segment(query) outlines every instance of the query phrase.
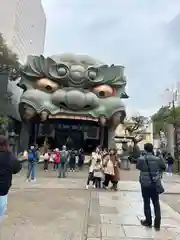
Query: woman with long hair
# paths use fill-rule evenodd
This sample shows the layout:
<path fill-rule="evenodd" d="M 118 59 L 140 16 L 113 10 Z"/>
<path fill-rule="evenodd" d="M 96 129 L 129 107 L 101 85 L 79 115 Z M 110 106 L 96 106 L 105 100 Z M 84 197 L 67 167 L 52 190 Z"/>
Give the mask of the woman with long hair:
<path fill-rule="evenodd" d="M 117 150 L 115 149 L 110 149 L 110 158 L 113 164 L 114 170 L 114 174 L 111 179 L 112 185 L 111 190 L 117 191 L 118 189 L 118 183 L 120 179 L 120 163 L 117 156 Z"/>
<path fill-rule="evenodd" d="M 111 153 L 107 152 L 105 153 L 104 153 L 102 161 L 103 165 L 104 173 L 104 177 L 103 188 L 108 189 L 109 183 L 114 175 L 115 174 L 114 172 L 114 168 L 113 163 L 111 159 L 110 154 Z"/>
<path fill-rule="evenodd" d="M 90 182 L 92 182 L 95 189 L 95 184 L 93 175 L 94 173 L 94 167 L 98 158 L 99 159 L 102 161 L 102 158 L 100 154 L 100 148 L 98 147 L 97 146 L 94 152 L 92 152 L 92 153 L 89 164 L 89 171 L 86 187 L 87 190 L 89 187 Z"/>
<path fill-rule="evenodd" d="M 7 137 L 0 135 L 0 223 L 2 222 L 4 214 L 5 214 L 7 206 L 7 201 L 8 193 L 12 183 L 12 174 L 16 174 L 17 173 L 21 170 L 22 166 L 21 163 L 20 163 L 12 152 L 10 148 L 9 142 Z"/>
<path fill-rule="evenodd" d="M 103 159 L 103 163 L 104 169 L 105 179 L 103 185 L 104 188 L 107 189 L 111 180 L 112 184 L 111 190 L 117 191 L 117 188 L 118 182 L 120 179 L 120 168 L 119 166 L 120 164 L 118 160 L 117 154 L 115 149 L 110 149 L 108 153 L 104 155 Z"/>

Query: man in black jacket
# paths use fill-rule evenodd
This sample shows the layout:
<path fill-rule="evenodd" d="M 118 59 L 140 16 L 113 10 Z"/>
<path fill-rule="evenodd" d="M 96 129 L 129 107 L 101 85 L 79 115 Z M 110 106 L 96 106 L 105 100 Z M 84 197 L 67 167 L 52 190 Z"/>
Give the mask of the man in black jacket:
<path fill-rule="evenodd" d="M 162 158 L 153 156 L 153 145 L 150 143 L 148 143 L 144 145 L 144 149 L 146 153 L 145 156 L 141 156 L 138 160 L 136 166 L 137 169 L 140 170 L 140 175 L 139 180 L 141 185 L 142 195 L 144 203 L 144 208 L 145 220 L 141 220 L 141 224 L 144 226 L 151 227 L 152 225 L 152 218 L 150 205 L 150 201 L 151 199 L 154 207 L 155 216 L 154 225 L 154 226 L 156 230 L 160 230 L 161 218 L 161 212 L 160 208 L 159 195 L 156 189 L 152 183 L 152 179 L 159 187 L 161 183 L 160 174 L 160 172 L 165 171 L 166 167 L 165 163 L 164 163 Z"/>

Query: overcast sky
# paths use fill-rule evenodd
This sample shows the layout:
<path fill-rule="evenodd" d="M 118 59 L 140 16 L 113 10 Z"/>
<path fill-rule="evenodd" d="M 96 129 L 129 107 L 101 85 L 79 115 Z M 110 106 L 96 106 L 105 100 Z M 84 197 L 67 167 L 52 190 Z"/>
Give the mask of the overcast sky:
<path fill-rule="evenodd" d="M 135 111 L 142 111 L 150 113 L 161 104 L 161 99 L 160 95 L 166 87 L 171 86 L 173 82 L 177 81 L 178 75 L 174 68 L 179 67 L 178 60 L 180 62 L 173 45 L 174 41 L 171 41 L 168 30 L 170 23 L 180 11 L 180 0 L 85 0 L 42 0 L 47 17 L 47 30 L 45 50 L 46 56 L 63 52 L 85 53 L 102 61 L 108 63 L 121 64 L 125 66 L 128 83 L 127 91 L 130 97 L 126 104 Z"/>

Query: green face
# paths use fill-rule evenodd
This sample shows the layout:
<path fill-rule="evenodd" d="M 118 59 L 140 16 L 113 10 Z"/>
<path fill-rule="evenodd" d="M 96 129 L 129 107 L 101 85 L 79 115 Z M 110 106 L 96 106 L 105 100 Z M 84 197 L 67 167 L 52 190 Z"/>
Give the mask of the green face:
<path fill-rule="evenodd" d="M 29 119 L 39 115 L 42 120 L 49 118 L 72 118 L 93 121 L 98 121 L 102 116 L 109 120 L 113 117 L 123 121 L 125 114 L 125 108 L 122 100 L 120 99 L 127 97 L 125 90 L 126 81 L 123 72 L 125 67 L 119 66 L 108 66 L 87 56 L 77 55 L 65 55 L 54 56 L 46 59 L 42 56 L 30 56 L 27 63 L 21 71 L 21 79 L 19 86 L 23 88 L 24 92 L 21 97 L 20 104 L 20 113 L 22 118 Z"/>

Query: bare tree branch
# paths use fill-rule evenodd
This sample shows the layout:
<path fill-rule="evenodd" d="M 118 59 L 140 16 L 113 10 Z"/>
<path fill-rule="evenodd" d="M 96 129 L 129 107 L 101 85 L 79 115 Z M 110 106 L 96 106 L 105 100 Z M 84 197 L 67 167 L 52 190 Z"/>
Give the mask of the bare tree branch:
<path fill-rule="evenodd" d="M 131 118 L 131 120 L 125 123 L 125 128 L 126 130 L 132 138 L 134 143 L 137 143 L 143 140 L 146 128 L 146 124 L 147 118 L 146 118 L 143 116 L 135 116 Z"/>

